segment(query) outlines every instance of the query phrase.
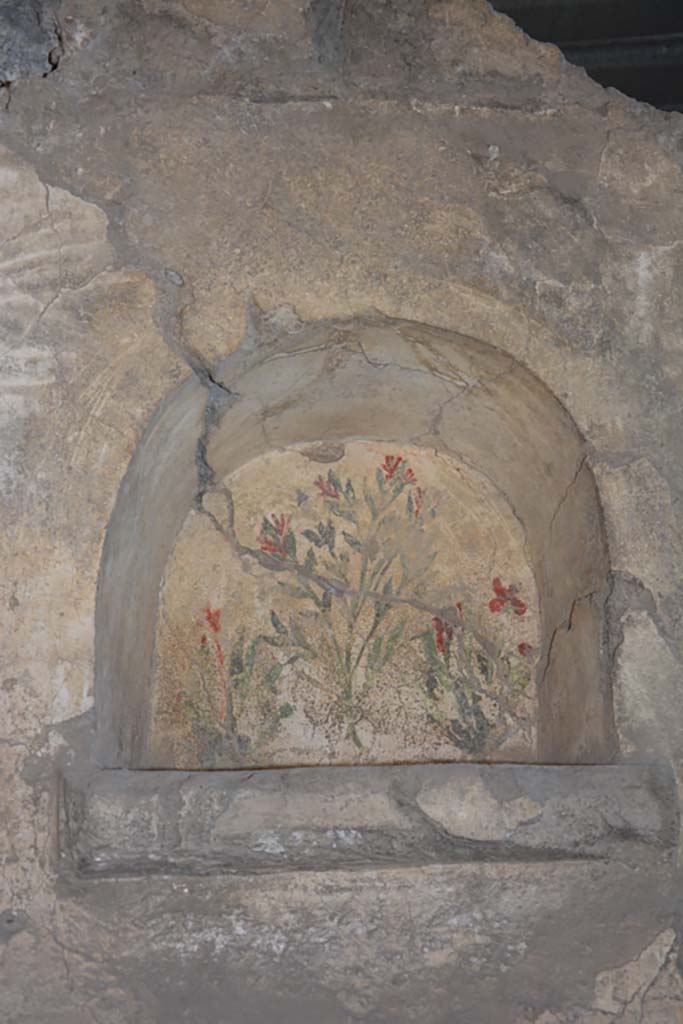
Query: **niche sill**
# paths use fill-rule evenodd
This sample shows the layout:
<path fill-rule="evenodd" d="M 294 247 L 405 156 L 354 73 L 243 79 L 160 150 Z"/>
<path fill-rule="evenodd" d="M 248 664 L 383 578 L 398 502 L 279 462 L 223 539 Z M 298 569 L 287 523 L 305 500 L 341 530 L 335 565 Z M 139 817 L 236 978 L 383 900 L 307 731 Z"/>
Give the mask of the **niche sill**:
<path fill-rule="evenodd" d="M 675 845 L 678 827 L 674 782 L 667 766 L 638 764 L 562 766 L 460 763 L 410 766 L 374 766 L 221 772 L 135 771 L 88 768 L 68 770 L 63 779 L 60 815 L 60 857 L 62 873 L 81 877 L 132 876 L 154 873 L 194 875 L 393 868 L 478 861 L 521 862 L 610 859 L 632 861 L 655 855 L 668 857 Z"/>

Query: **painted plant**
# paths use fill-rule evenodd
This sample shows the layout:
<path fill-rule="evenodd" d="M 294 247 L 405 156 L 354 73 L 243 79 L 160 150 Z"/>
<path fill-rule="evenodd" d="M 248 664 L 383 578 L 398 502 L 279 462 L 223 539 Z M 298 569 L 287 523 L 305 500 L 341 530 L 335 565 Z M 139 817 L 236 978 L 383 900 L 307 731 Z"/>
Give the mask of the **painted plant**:
<path fill-rule="evenodd" d="M 448 537 L 457 526 L 447 494 L 434 485 L 435 473 L 426 482 L 406 451 L 382 451 L 370 473 L 354 462 L 314 472 L 293 481 L 286 496 L 280 487 L 282 507 L 261 508 L 260 515 L 240 516 L 240 499 L 227 487 L 220 488 L 211 521 L 231 554 L 259 584 L 251 615 L 247 604 L 238 612 L 233 601 L 208 601 L 194 619 L 194 651 L 188 655 L 191 666 L 166 703 L 166 713 L 189 723 L 188 738 L 202 764 L 243 765 L 278 761 L 272 746 L 313 731 L 325 739 L 328 760 L 377 760 L 377 737 L 392 726 L 399 742 L 392 759 L 401 760 L 400 741 L 402 734 L 422 746 L 428 733 L 442 757 L 448 749 L 470 758 L 481 757 L 528 727 L 532 671 L 537 639 L 521 585 L 490 574 L 488 600 L 476 600 L 471 590 L 449 572 Z"/>

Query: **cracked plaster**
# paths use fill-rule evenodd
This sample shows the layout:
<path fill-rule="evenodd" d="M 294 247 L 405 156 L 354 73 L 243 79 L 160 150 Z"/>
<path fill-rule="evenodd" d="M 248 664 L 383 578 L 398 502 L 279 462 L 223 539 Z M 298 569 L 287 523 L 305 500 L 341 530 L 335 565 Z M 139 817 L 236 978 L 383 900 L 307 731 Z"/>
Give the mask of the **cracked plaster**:
<path fill-rule="evenodd" d="M 104 533 L 124 471 L 159 403 L 192 375 L 205 386 L 244 333 L 248 291 L 268 310 L 288 304 L 302 321 L 359 315 L 369 309 L 481 338 L 524 363 L 560 398 L 580 428 L 601 494 L 614 576 L 608 644 L 614 659 L 617 727 L 626 758 L 665 758 L 680 773 L 683 732 L 679 711 L 681 648 L 680 526 L 681 260 L 681 121 L 599 88 L 552 49 L 529 40 L 480 1 L 382 7 L 388 26 L 367 3 L 314 38 L 298 4 L 217 5 L 210 0 L 62 1 L 59 12 L 64 52 L 55 73 L 17 80 L 3 112 L 1 294 L 3 571 L 2 768 L 1 904 L 12 912 L 0 918 L 0 1008 L 11 1024 L 123 1024 L 133 1020 L 198 1021 L 243 1024 L 272 1020 L 383 1024 L 412 1020 L 550 1024 L 673 1024 L 682 1016 L 678 947 L 680 879 L 671 867 L 470 865 L 326 878 L 312 874 L 250 880 L 61 884 L 56 871 L 56 767 L 88 751 L 91 728 L 95 588 Z M 458 410 L 455 396 L 435 411 L 442 421 Z"/>

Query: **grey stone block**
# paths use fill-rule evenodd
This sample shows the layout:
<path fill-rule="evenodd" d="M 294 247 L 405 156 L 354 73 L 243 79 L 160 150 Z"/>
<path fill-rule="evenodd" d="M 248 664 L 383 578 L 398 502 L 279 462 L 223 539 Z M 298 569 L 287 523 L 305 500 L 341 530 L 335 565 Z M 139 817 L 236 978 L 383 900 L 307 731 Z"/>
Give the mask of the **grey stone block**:
<path fill-rule="evenodd" d="M 63 869 L 85 875 L 179 872 L 198 873 L 381 867 L 474 861 L 545 861 L 561 859 L 630 858 L 648 851 L 667 851 L 675 841 L 677 830 L 673 785 L 668 770 L 654 766 L 533 766 L 456 764 L 444 765 L 272 770 L 253 772 L 74 771 L 65 775 L 63 791 L 61 848 Z"/>
<path fill-rule="evenodd" d="M 33 75 L 48 74 L 57 66 L 61 52 L 60 35 L 52 4 L 38 0 L 0 0 L 0 82 L 8 83 Z"/>

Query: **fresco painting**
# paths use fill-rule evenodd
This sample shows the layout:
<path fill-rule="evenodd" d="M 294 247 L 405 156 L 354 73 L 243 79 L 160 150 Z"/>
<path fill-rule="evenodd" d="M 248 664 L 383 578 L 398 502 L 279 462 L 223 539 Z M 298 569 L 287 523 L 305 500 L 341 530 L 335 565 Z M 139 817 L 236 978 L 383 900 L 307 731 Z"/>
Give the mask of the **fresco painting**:
<path fill-rule="evenodd" d="M 538 594 L 525 552 L 522 531 L 506 501 L 484 477 L 448 454 L 387 442 L 351 441 L 344 445 L 316 444 L 269 452 L 240 468 L 204 498 L 203 508 L 191 512 L 176 543 L 162 587 L 156 645 L 154 743 L 158 751 L 172 749 L 175 762 L 186 767 L 244 767 L 465 760 L 527 760 L 534 754 L 536 709 L 535 676 L 540 637 Z"/>

